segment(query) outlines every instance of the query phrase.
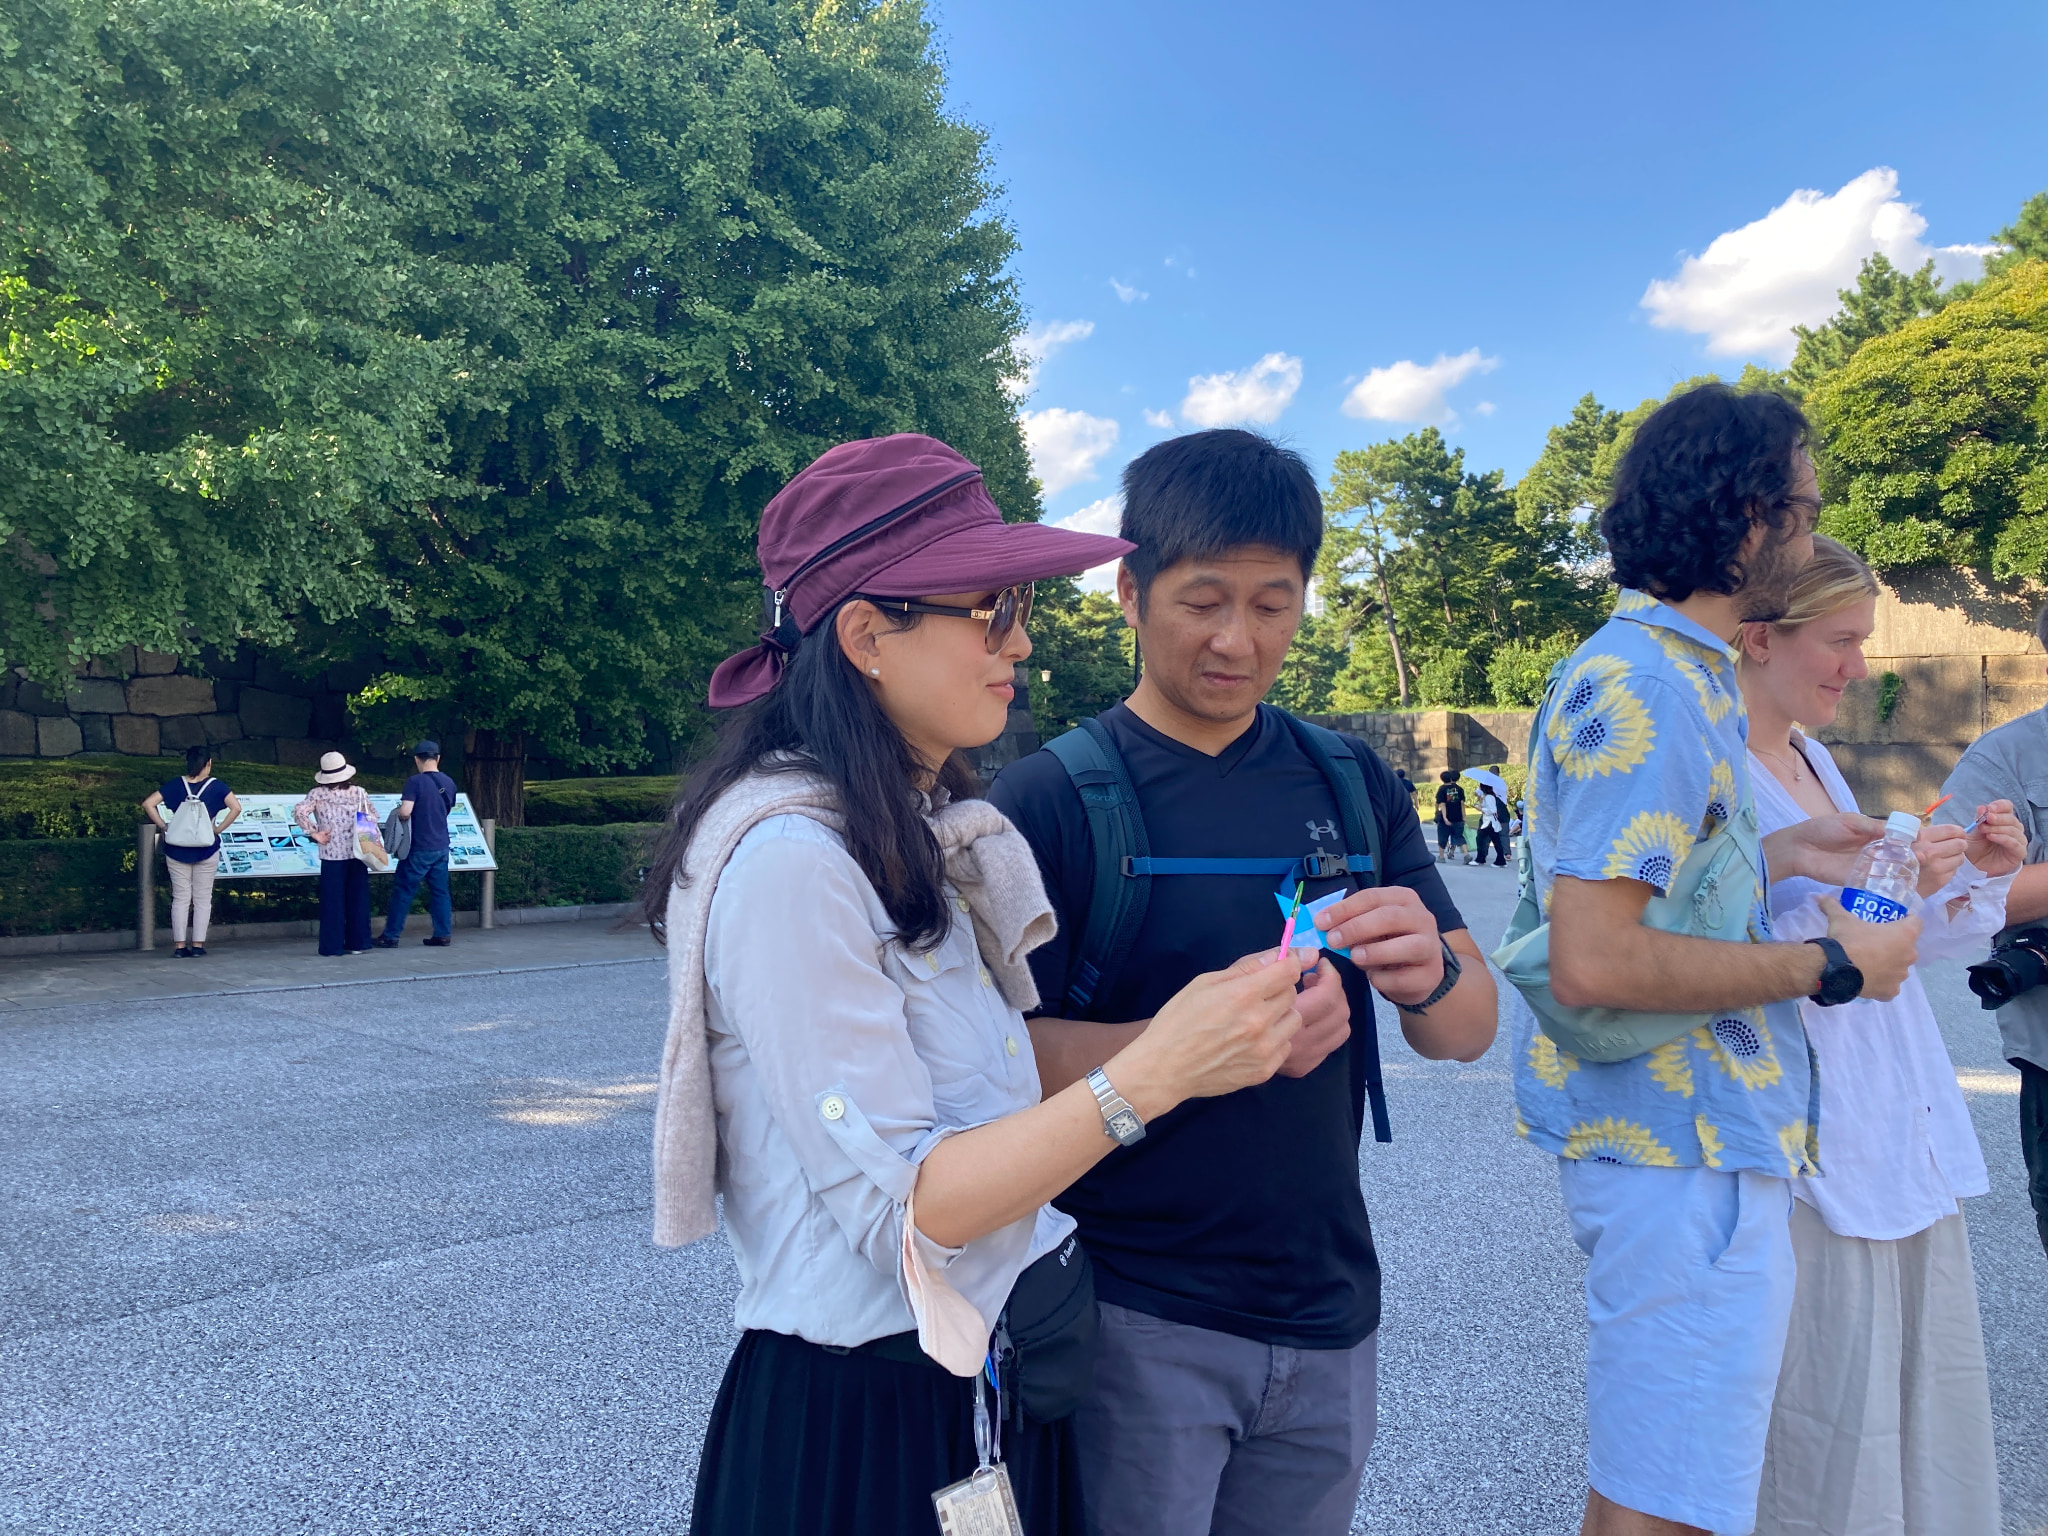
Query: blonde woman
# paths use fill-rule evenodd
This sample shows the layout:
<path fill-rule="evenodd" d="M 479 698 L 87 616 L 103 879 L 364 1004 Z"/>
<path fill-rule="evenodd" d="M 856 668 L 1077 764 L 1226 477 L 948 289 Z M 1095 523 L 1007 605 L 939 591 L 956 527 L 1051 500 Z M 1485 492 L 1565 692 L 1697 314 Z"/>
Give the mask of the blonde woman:
<path fill-rule="evenodd" d="M 334 957 L 368 952 L 372 948 L 368 869 L 358 851 L 358 814 L 374 816 L 368 794 L 353 782 L 356 770 L 339 751 L 323 754 L 314 789 L 294 807 L 294 819 L 319 847 L 320 875 L 320 955 Z"/>
<path fill-rule="evenodd" d="M 1892 1000 L 1800 1005 L 1818 1070 L 1820 1177 L 1795 1179 L 1791 1223 L 1798 1270 L 1790 1328 L 1769 1431 L 1756 1530 L 1781 1536 L 1997 1536 L 2000 1515 L 1986 1366 L 1969 1245 L 1960 1201 L 1987 1191 L 1986 1168 L 1939 1029 L 1916 971 Z M 1861 648 L 1873 631 L 1878 587 L 1865 565 L 1839 542 L 1816 536 L 1814 557 L 1795 580 L 1782 621 L 1744 625 L 1738 674 L 1749 716 L 1750 774 L 1763 833 L 1858 806 L 1825 747 L 1806 733 L 1832 725 L 1847 685 L 1868 675 Z M 1919 840 L 1922 960 L 1980 951 L 2002 924 L 2006 889 L 2025 852 L 2009 801 L 1973 808 L 1978 828 L 1930 827 Z M 1772 886 L 1774 937 L 1797 944 L 1825 934 L 1824 886 L 1794 877 Z"/>

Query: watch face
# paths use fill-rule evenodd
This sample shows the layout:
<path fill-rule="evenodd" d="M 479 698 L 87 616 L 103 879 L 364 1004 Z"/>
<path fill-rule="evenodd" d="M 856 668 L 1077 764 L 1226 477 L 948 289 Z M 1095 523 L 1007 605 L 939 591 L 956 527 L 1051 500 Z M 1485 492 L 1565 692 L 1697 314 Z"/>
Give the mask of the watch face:
<path fill-rule="evenodd" d="M 1864 978 L 1859 969 L 1852 965 L 1830 965 L 1823 976 L 1820 994 L 1825 1004 L 1838 1005 L 1854 999 L 1860 994 Z"/>
<path fill-rule="evenodd" d="M 1127 1109 L 1110 1115 L 1107 1122 L 1113 1134 L 1119 1142 L 1129 1142 L 1143 1134 L 1143 1125 L 1135 1113 Z"/>

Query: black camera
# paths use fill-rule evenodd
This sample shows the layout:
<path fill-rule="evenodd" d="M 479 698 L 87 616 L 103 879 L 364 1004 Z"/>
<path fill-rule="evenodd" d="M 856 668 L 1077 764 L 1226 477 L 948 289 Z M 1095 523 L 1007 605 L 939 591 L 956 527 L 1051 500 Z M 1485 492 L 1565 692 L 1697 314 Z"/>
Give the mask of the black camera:
<path fill-rule="evenodd" d="M 2048 981 L 2048 927 L 2035 926 L 2019 930 L 1992 950 L 1986 960 L 1968 968 L 1968 985 L 1985 1010 L 1995 1010 L 2010 1002 L 2016 997 Z"/>

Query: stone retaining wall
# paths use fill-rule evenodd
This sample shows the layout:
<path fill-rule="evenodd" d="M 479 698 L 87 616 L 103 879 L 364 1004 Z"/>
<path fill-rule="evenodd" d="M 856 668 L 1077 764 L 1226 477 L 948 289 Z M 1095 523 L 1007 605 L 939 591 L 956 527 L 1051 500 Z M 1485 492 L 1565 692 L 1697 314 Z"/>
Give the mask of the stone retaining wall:
<path fill-rule="evenodd" d="M 1529 727 L 1534 711 L 1433 711 L 1385 711 L 1307 716 L 1316 723 L 1360 737 L 1392 767 L 1403 768 L 1417 781 L 1445 770 L 1525 762 Z"/>

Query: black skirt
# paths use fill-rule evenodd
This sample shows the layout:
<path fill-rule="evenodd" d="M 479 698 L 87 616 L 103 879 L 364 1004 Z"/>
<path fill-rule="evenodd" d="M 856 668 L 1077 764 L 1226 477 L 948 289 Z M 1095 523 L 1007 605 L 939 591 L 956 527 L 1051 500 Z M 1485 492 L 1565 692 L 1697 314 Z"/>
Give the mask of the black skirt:
<path fill-rule="evenodd" d="M 973 1434 L 973 1381 L 952 1374 L 914 1352 L 915 1335 L 896 1335 L 883 1355 L 872 1345 L 844 1355 L 786 1334 L 746 1331 L 729 1363 L 709 1423 L 696 1483 L 691 1536 L 922 1536 L 939 1531 L 930 1495 L 970 1475 L 977 1465 Z M 1071 1418 L 1047 1426 L 1027 1422 L 1021 1434 L 1005 1425 L 1001 1445 L 1027 1536 L 1076 1536 L 1083 1530 Z"/>

